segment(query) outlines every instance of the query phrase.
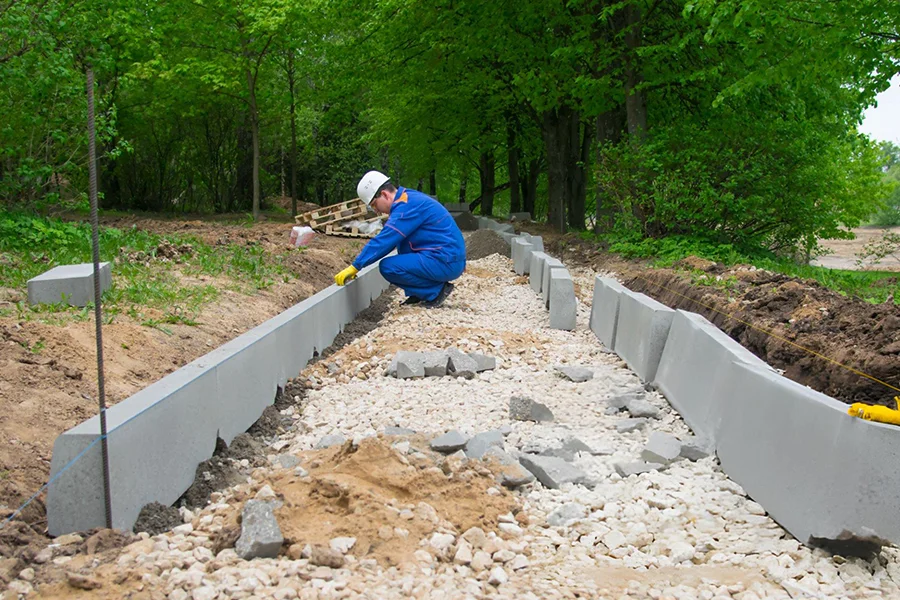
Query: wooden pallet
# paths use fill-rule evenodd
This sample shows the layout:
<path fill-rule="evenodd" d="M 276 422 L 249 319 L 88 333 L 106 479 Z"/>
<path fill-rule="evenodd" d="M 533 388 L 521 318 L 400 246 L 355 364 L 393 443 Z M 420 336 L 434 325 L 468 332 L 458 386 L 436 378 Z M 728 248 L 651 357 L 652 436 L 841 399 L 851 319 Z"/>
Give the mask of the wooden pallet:
<path fill-rule="evenodd" d="M 333 236 L 357 238 L 365 238 L 370 239 L 375 237 L 379 232 L 371 233 L 366 233 L 360 232 L 358 227 L 354 226 L 349 230 L 336 229 L 335 226 L 330 224 L 325 227 L 325 234 Z M 380 220 L 380 217 L 376 217 L 371 219 L 365 220 L 365 222 L 372 222 Z"/>
<path fill-rule="evenodd" d="M 366 217 L 368 208 L 359 198 L 343 202 L 328 206 L 295 216 L 295 222 L 300 225 L 308 226 L 312 228 L 321 230 L 330 224 L 334 224 L 342 222 Z"/>

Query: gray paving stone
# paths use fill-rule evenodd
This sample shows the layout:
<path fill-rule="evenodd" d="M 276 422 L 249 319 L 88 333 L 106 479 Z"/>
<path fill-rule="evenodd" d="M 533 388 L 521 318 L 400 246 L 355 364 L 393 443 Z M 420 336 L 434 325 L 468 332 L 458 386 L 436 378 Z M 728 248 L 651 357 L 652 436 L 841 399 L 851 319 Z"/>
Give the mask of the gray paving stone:
<path fill-rule="evenodd" d="M 455 348 L 451 348 L 446 351 L 449 357 L 448 369 L 448 373 L 457 377 L 464 377 L 468 379 L 473 378 L 478 371 L 479 364 L 475 359 Z"/>
<path fill-rule="evenodd" d="M 630 418 L 628 419 L 623 419 L 617 422 L 615 426 L 617 431 L 620 433 L 626 433 L 640 429 L 647 424 L 647 419 L 643 418 Z"/>
<path fill-rule="evenodd" d="M 644 399 L 636 397 L 626 400 L 625 408 L 629 413 L 633 417 L 659 418 L 661 414 L 660 410 Z"/>
<path fill-rule="evenodd" d="M 242 510 L 241 533 L 235 545 L 235 550 L 240 557 L 245 560 L 251 560 L 255 558 L 273 558 L 277 556 L 284 541 L 278 522 L 274 515 L 272 502 L 255 500 L 248 500 Z"/>
<path fill-rule="evenodd" d="M 550 526 L 555 527 L 564 526 L 583 519 L 587 516 L 588 512 L 587 507 L 581 504 L 572 502 L 564 504 L 549 514 L 547 518 L 547 522 Z"/>
<path fill-rule="evenodd" d="M 425 367 L 426 357 L 423 353 L 417 352 L 401 351 L 396 354 L 396 378 L 401 379 L 419 378 L 425 376 Z"/>
<path fill-rule="evenodd" d="M 541 293 L 542 277 L 544 263 L 549 256 L 544 251 L 532 251 L 529 273 L 529 283 L 532 289 L 536 293 Z"/>
<path fill-rule="evenodd" d="M 432 351 L 424 353 L 423 367 L 424 377 L 442 377 L 448 374 L 449 354 L 444 351 Z"/>
<path fill-rule="evenodd" d="M 401 427 L 392 426 L 384 427 L 383 434 L 386 436 L 409 436 L 414 435 L 417 433 L 415 430 Z"/>
<path fill-rule="evenodd" d="M 496 446 L 502 449 L 504 437 L 500 431 L 496 430 L 489 431 L 477 434 L 467 441 L 465 445 L 465 452 L 467 457 L 471 459 L 479 459 L 483 457 L 490 447 Z"/>
<path fill-rule="evenodd" d="M 645 295 L 626 290 L 619 298 L 619 311 L 616 329 L 615 351 L 644 382 L 654 380 L 675 311 Z"/>
<path fill-rule="evenodd" d="M 41 304 L 53 304 L 64 303 L 72 306 L 83 307 L 94 301 L 94 280 L 92 263 L 58 266 L 31 279 L 27 283 L 28 300 L 30 305 Z M 100 285 L 101 295 L 111 287 L 111 271 L 109 262 L 101 262 L 100 267 Z"/>
<path fill-rule="evenodd" d="M 466 445 L 468 438 L 460 433 L 458 430 L 453 430 L 433 439 L 430 443 L 431 449 L 443 453 L 451 453 L 463 449 Z"/>
<path fill-rule="evenodd" d="M 515 274 L 521 275 L 525 274 L 530 265 L 526 265 L 526 253 L 531 251 L 535 248 L 531 243 L 520 237 L 512 239 L 511 252 Z"/>
<path fill-rule="evenodd" d="M 524 268 L 524 275 L 530 275 L 530 269 L 532 262 L 532 257 L 535 252 L 543 252 L 544 248 L 541 236 L 532 236 L 529 242 L 532 246 L 529 248 L 525 248 L 522 260 Z"/>
<path fill-rule="evenodd" d="M 549 422 L 554 420 L 554 416 L 551 410 L 546 406 L 527 397 L 522 397 L 514 396 L 510 399 L 509 408 L 509 419 L 520 421 Z"/>
<path fill-rule="evenodd" d="M 326 449 L 335 446 L 344 444 L 346 440 L 344 436 L 340 434 L 331 434 L 323 436 L 315 445 L 315 449 Z"/>
<path fill-rule="evenodd" d="M 478 353 L 470 353 L 467 355 L 477 363 L 476 372 L 482 372 L 488 370 L 492 370 L 496 368 L 496 358 L 494 357 Z"/>
<path fill-rule="evenodd" d="M 549 256 L 544 262 L 542 270 L 542 274 L 541 293 L 545 308 L 549 309 L 550 303 L 550 276 L 553 270 L 558 269 L 564 269 L 565 267 L 562 262 L 557 259 Z"/>
<path fill-rule="evenodd" d="M 567 269 L 552 269 L 550 279 L 550 303 L 549 307 L 550 317 L 550 328 L 571 331 L 576 329 L 577 301 L 575 294 L 574 283 Z"/>
<path fill-rule="evenodd" d="M 510 214 L 510 221 L 531 221 L 531 214 L 528 212 L 518 212 Z"/>
<path fill-rule="evenodd" d="M 646 445 L 641 454 L 641 458 L 648 463 L 655 463 L 667 465 L 675 461 L 681 456 L 682 448 L 682 443 L 674 436 L 664 432 L 655 431 L 650 434 Z"/>
<path fill-rule="evenodd" d="M 587 474 L 575 466 L 560 458 L 555 457 L 532 455 L 522 455 L 519 460 L 522 465 L 533 474 L 545 486 L 552 489 L 557 489 L 564 484 L 568 483 L 583 484 L 588 482 Z"/>
<path fill-rule="evenodd" d="M 590 319 L 590 328 L 605 347 L 611 350 L 615 348 L 620 296 L 626 289 L 615 279 L 597 276 L 595 280 Z"/>
<path fill-rule="evenodd" d="M 614 468 L 619 475 L 624 478 L 633 475 L 638 475 L 644 473 L 660 470 L 666 466 L 658 463 L 636 462 L 632 462 L 630 463 L 618 463 L 614 464 Z"/>
<path fill-rule="evenodd" d="M 586 367 L 557 365 L 555 366 L 555 370 L 571 381 L 577 383 L 585 382 L 594 378 L 594 371 Z"/>
<path fill-rule="evenodd" d="M 708 457 L 714 453 L 714 448 L 711 442 L 697 436 L 689 436 L 682 440 L 681 457 L 691 461 L 696 461 Z"/>

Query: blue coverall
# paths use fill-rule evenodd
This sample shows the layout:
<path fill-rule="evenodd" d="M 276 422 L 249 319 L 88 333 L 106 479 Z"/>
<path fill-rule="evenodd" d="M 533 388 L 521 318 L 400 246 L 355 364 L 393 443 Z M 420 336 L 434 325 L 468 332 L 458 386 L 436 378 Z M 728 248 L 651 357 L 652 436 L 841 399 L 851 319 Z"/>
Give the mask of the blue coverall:
<path fill-rule="evenodd" d="M 403 289 L 407 295 L 426 301 L 434 300 L 439 294 L 445 283 L 458 278 L 465 270 L 466 258 L 464 241 L 460 230 L 446 208 L 437 201 L 423 193 L 400 187 L 395 194 L 389 217 L 381 232 L 367 244 L 352 264 L 359 270 L 386 256 L 396 248 L 399 254 L 381 260 L 379 269 L 385 279 Z"/>

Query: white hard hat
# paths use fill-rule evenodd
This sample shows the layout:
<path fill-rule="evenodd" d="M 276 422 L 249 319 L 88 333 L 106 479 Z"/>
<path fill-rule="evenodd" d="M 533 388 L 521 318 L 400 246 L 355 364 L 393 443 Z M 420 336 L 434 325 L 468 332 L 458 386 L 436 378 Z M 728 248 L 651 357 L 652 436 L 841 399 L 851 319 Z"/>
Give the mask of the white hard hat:
<path fill-rule="evenodd" d="M 358 197 L 368 205 L 370 205 L 374 196 L 380 187 L 391 178 L 378 171 L 368 171 L 359 182 L 357 187 Z"/>

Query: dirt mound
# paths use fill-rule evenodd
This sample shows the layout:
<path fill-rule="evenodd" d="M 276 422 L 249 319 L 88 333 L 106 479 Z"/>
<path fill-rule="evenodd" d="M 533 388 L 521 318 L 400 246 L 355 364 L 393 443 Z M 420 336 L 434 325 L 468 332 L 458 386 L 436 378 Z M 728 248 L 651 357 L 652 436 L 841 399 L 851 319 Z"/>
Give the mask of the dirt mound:
<path fill-rule="evenodd" d="M 421 540 L 440 530 L 462 533 L 472 527 L 478 527 L 486 532 L 498 530 L 499 515 L 519 512 L 515 496 L 504 490 L 488 494 L 488 488 L 500 489 L 487 465 L 478 461 L 462 461 L 437 455 L 428 450 L 424 440 L 411 439 L 413 446 L 421 446 L 423 451 L 406 455 L 392 448 L 389 441 L 381 438 L 368 438 L 355 447 L 349 443 L 331 449 L 305 453 L 303 464 L 310 476 L 301 478 L 291 471 L 279 471 L 267 482 L 284 503 L 275 513 L 285 538 L 285 547 L 310 544 L 327 546 L 334 537 L 353 537 L 357 540 L 350 553 L 359 558 L 374 558 L 384 565 L 395 565 L 410 561 Z"/>
<path fill-rule="evenodd" d="M 155 502 L 143 506 L 133 527 L 133 531 L 138 532 L 146 532 L 153 536 L 170 530 L 177 526 L 181 525 L 183 522 L 178 509 Z"/>
<path fill-rule="evenodd" d="M 892 406 L 896 392 L 881 384 L 812 353 L 817 353 L 896 387 L 900 387 L 900 308 L 890 303 L 875 305 L 843 296 L 812 281 L 799 280 L 765 271 L 733 268 L 723 272 L 715 282 L 725 289 L 712 285 L 697 286 L 686 274 L 668 270 L 651 270 L 631 274 L 624 279 L 628 288 L 649 295 L 669 306 L 700 313 L 769 364 L 784 371 L 785 376 L 847 403 L 862 402 Z"/>
<path fill-rule="evenodd" d="M 466 240 L 467 260 L 477 260 L 495 254 L 499 254 L 506 257 L 511 257 L 510 245 L 496 232 L 491 230 L 478 230 L 471 234 Z"/>

